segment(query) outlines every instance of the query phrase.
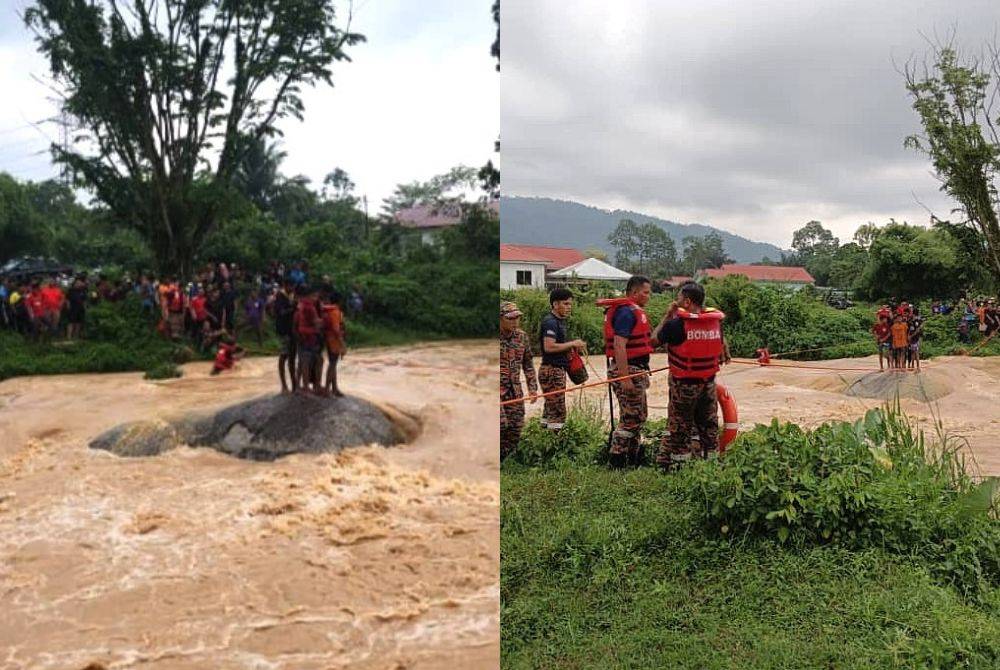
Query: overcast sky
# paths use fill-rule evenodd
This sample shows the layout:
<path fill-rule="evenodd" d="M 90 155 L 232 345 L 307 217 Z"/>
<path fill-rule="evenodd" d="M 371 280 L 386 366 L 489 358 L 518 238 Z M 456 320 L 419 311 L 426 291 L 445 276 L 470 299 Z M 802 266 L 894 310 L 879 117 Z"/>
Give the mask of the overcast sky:
<path fill-rule="evenodd" d="M 927 158 L 902 147 L 905 136 L 920 129 L 898 70 L 912 56 L 922 60 L 929 46 L 922 35 L 957 33 L 957 44 L 979 50 L 1000 23 L 1000 6 L 994 1 L 965 0 L 958 2 L 839 0 L 724 2 L 713 0 L 580 0 L 571 5 L 557 0 L 506 0 L 502 3 L 501 166 L 504 194 L 567 198 L 606 209 L 627 208 L 683 223 L 703 223 L 788 249 L 793 231 L 812 218 L 820 220 L 845 242 L 864 221 L 885 222 L 891 217 L 925 225 L 930 217 L 918 201 L 943 217 L 954 205 L 939 191 Z"/>
<path fill-rule="evenodd" d="M 373 213 L 397 183 L 427 179 L 461 163 L 478 167 L 490 159 L 499 124 L 499 82 L 489 50 L 496 33 L 488 0 L 356 0 L 353 29 L 366 35 L 367 41 L 348 50 L 354 62 L 334 65 L 334 86 L 305 90 L 305 121 L 286 120 L 279 126 L 286 132 L 282 148 L 288 155 L 282 169 L 286 175 L 305 174 L 320 188 L 324 176 L 338 166 L 346 170 L 357 185 L 357 195 L 367 195 Z M 49 141 L 58 139 L 57 127 L 48 123 L 32 126 L 56 113 L 49 91 L 31 77 L 48 73 L 18 15 L 28 3 L 23 0 L 0 0 L 0 169 L 23 179 L 39 180 L 58 175 L 48 156 Z"/>

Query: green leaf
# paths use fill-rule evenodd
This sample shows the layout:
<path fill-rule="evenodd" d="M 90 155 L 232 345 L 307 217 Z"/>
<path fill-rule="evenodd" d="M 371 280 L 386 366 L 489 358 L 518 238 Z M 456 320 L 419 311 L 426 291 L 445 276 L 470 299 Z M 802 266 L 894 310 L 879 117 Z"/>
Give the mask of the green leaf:
<path fill-rule="evenodd" d="M 956 504 L 963 515 L 969 515 L 979 513 L 987 513 L 991 509 L 993 501 L 996 496 L 998 485 L 1000 485 L 1000 479 L 995 477 L 991 477 L 986 479 L 973 489 L 956 499 Z"/>

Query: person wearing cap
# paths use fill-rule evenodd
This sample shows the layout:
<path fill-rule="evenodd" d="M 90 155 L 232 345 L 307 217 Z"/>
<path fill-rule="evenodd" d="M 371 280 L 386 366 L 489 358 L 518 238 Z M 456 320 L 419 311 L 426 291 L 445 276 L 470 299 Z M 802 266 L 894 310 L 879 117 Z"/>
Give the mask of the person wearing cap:
<path fill-rule="evenodd" d="M 502 302 L 500 308 L 500 402 L 518 399 L 523 397 L 520 375 L 522 371 L 527 382 L 529 393 L 533 396 L 537 393 L 538 387 L 528 335 L 519 326 L 522 314 L 514 302 Z M 517 448 L 524 423 L 525 408 L 523 401 L 501 406 L 500 449 L 500 458 L 501 462 Z M 531 398 L 531 404 L 537 403 L 537 398 Z"/>

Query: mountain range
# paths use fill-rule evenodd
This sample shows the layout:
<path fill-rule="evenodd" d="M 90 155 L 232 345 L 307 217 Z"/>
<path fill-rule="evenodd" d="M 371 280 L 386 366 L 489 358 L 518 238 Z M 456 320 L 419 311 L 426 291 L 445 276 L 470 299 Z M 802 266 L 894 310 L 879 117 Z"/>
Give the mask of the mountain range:
<path fill-rule="evenodd" d="M 750 263 L 759 261 L 766 256 L 773 260 L 780 259 L 782 250 L 774 245 L 755 241 L 709 226 L 698 224 L 683 224 L 635 212 L 620 210 L 609 211 L 574 202 L 547 198 L 512 196 L 503 195 L 500 204 L 500 236 L 503 243 L 576 248 L 582 251 L 588 248 L 598 248 L 607 252 L 610 258 L 614 258 L 614 250 L 607 238 L 621 220 L 627 218 L 639 223 L 653 222 L 667 232 L 674 241 L 680 254 L 684 236 L 703 236 L 715 231 L 721 238 L 725 252 L 738 263 Z"/>

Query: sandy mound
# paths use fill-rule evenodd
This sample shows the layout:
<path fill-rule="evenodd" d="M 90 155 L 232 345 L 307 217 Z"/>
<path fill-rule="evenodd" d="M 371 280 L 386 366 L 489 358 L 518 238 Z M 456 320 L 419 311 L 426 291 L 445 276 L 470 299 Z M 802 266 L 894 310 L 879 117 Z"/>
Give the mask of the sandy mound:
<path fill-rule="evenodd" d="M 206 446 L 239 458 L 269 461 L 295 453 L 319 453 L 338 452 L 344 448 L 375 444 L 389 446 L 403 442 L 412 431 L 412 426 L 401 427 L 374 404 L 354 397 L 328 398 L 291 395 L 268 395 L 230 406 L 208 415 L 190 414 L 171 421 L 144 421 L 122 424 L 100 435 L 90 443 L 90 447 L 129 457 L 156 455 L 181 445 Z"/>

